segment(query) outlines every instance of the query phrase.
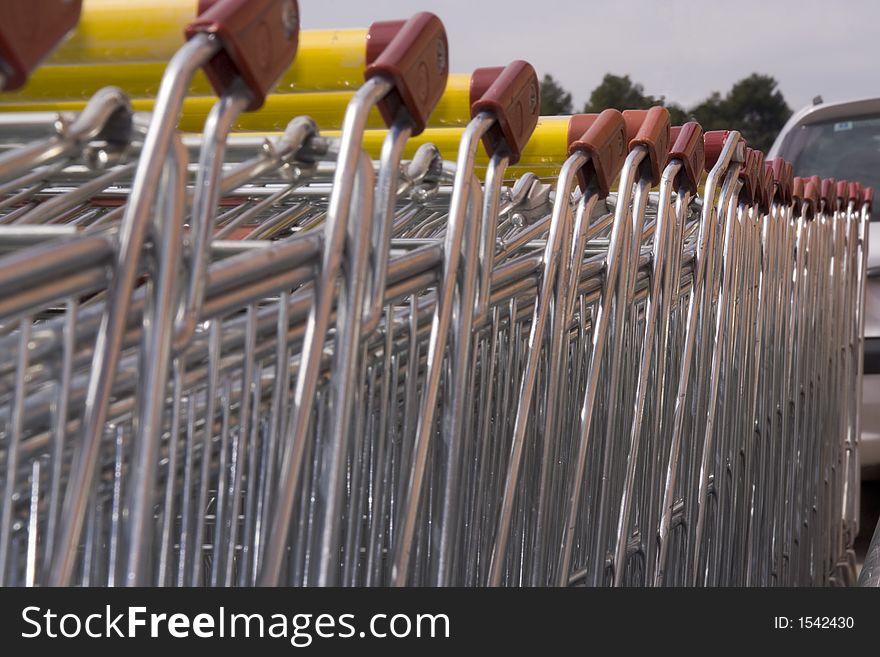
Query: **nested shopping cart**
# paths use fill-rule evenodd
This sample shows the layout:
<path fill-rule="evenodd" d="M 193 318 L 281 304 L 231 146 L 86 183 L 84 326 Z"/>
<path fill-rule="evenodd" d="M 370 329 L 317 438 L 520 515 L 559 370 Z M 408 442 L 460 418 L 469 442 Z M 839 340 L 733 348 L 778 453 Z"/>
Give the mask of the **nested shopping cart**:
<path fill-rule="evenodd" d="M 705 132 L 694 121 L 673 128 L 665 108 L 540 118 L 539 82 L 526 61 L 450 76 L 446 30 L 432 13 L 337 33 L 299 31 L 299 9 L 293 0 L 215 0 L 188 17 L 184 46 L 161 39 L 133 70 L 144 99 L 105 84 L 90 66 L 119 81 L 130 61 L 98 67 L 84 40 L 65 45 L 0 116 L 0 582 L 6 585 L 514 585 L 823 585 L 854 580 L 852 543 L 857 532 L 859 404 L 867 230 L 873 192 L 844 181 L 794 178 L 788 162 L 767 161 L 734 130 Z M 82 21 L 90 31 L 112 17 L 103 2 L 86 3 Z M 50 97 L 77 92 L 81 79 L 90 98 Z M 51 83 L 80 71 L 68 88 Z"/>

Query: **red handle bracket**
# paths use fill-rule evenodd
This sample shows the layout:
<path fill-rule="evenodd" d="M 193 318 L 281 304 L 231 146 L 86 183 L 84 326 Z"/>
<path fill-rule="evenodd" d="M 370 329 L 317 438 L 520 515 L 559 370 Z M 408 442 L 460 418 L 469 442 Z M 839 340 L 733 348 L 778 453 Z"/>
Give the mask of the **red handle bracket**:
<path fill-rule="evenodd" d="M 845 206 L 847 203 L 849 196 L 849 181 L 842 180 L 837 182 L 836 187 L 836 191 L 835 195 L 837 202 Z"/>
<path fill-rule="evenodd" d="M 825 178 L 827 179 L 822 179 L 819 185 L 820 193 L 819 191 L 820 200 L 824 202 L 827 208 L 831 208 L 833 211 L 832 204 L 836 199 L 836 180 L 833 178 Z"/>
<path fill-rule="evenodd" d="M 215 34 L 223 46 L 204 68 L 206 75 L 218 95 L 225 94 L 236 79 L 240 78 L 250 90 L 253 98 L 247 110 L 256 110 L 262 106 L 269 91 L 292 63 L 298 47 L 299 27 L 299 12 L 296 0 L 199 0 L 199 17 L 187 26 L 185 32 L 187 40 L 198 34 Z"/>
<path fill-rule="evenodd" d="M 795 204 L 799 204 L 803 201 L 804 197 L 804 188 L 805 182 L 804 178 L 800 177 L 794 177 L 792 181 L 792 197 Z"/>
<path fill-rule="evenodd" d="M 760 190 L 760 208 L 765 215 L 770 212 L 771 205 L 776 194 L 776 187 L 774 178 L 771 167 L 767 166 L 766 161 L 763 161 L 762 167 L 759 171 L 759 175 L 761 179 Z"/>
<path fill-rule="evenodd" d="M 751 148 L 746 148 L 745 160 L 739 174 L 739 179 L 744 183 L 741 192 L 741 196 L 748 204 L 754 204 L 761 201 L 761 188 L 763 185 L 763 154 Z"/>
<path fill-rule="evenodd" d="M 705 165 L 705 148 L 702 128 L 698 123 L 693 121 L 684 124 L 683 126 L 671 128 L 670 137 L 672 145 L 668 158 L 680 160 L 682 164 L 682 170 L 676 178 L 674 183 L 676 190 L 684 188 L 692 193 L 696 193 Z"/>
<path fill-rule="evenodd" d="M 791 164 L 781 158 L 765 161 L 765 166 L 771 171 L 775 188 L 775 193 L 781 203 L 787 205 L 792 202 L 793 168 Z"/>
<path fill-rule="evenodd" d="M 860 183 L 856 182 L 851 182 L 848 186 L 847 201 L 855 203 L 859 203 L 862 197 L 862 187 Z"/>
<path fill-rule="evenodd" d="M 413 125 L 413 134 L 418 135 L 424 130 L 430 115 L 439 101 L 445 89 L 449 71 L 447 37 L 443 24 L 437 16 L 426 11 L 415 15 L 406 21 L 391 21 L 374 23 L 369 30 L 367 41 L 365 80 L 381 75 L 391 80 L 394 87 L 379 103 L 378 108 L 386 124 L 391 126 L 403 108 L 409 112 Z"/>
<path fill-rule="evenodd" d="M 19 88 L 25 84 L 29 75 L 38 65 L 64 38 L 78 23 L 81 11 L 82 0 L 69 0 L 65 3 L 54 0 L 8 0 L 3 3 L 3 15 L 0 21 L 0 72 L 6 78 L 0 88 L 7 91 Z"/>
<path fill-rule="evenodd" d="M 668 110 L 664 107 L 656 106 L 646 110 L 626 110 L 622 113 L 627 127 L 627 134 L 630 150 L 638 145 L 642 146 L 647 149 L 651 183 L 655 186 L 659 184 L 663 169 L 666 165 L 668 159 L 670 143 L 670 119 Z"/>
<path fill-rule="evenodd" d="M 730 132 L 729 130 L 706 131 L 704 135 L 705 159 L 705 168 L 707 172 L 711 171 L 719 159 L 729 136 Z M 743 145 L 746 145 L 745 140 L 742 140 Z"/>
<path fill-rule="evenodd" d="M 808 200 L 812 202 L 812 208 L 814 212 L 818 212 L 819 208 L 819 203 L 821 198 L 822 180 L 817 174 L 804 179 L 804 200 Z"/>
<path fill-rule="evenodd" d="M 491 112 L 496 118 L 496 124 L 489 129 L 483 138 L 484 147 L 490 156 L 502 145 L 509 149 L 511 165 L 518 161 L 537 124 L 540 113 L 540 86 L 536 72 L 529 62 L 517 60 L 505 67 L 498 67 L 477 69 L 472 75 L 470 88 L 471 118 L 482 112 Z"/>
<path fill-rule="evenodd" d="M 810 203 L 811 213 L 815 213 L 818 209 L 820 197 L 821 179 L 817 176 L 813 176 L 802 180 L 804 185 L 803 194 L 803 200 Z"/>
<path fill-rule="evenodd" d="M 578 172 L 579 186 L 585 191 L 591 184 L 595 185 L 599 197 L 603 198 L 607 196 L 614 181 L 620 173 L 627 155 L 626 123 L 621 113 L 613 109 L 607 109 L 599 114 L 585 114 L 572 117 L 569 127 L 569 155 L 579 151 L 588 155 L 590 159 Z M 571 135 L 579 130 L 583 131 L 579 137 L 571 140 Z"/>

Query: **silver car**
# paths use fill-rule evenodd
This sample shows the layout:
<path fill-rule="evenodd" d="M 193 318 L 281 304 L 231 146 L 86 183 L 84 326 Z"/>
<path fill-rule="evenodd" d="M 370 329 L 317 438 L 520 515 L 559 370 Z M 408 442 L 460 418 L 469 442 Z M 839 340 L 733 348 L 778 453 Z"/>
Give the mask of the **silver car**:
<path fill-rule="evenodd" d="M 780 133 L 769 153 L 768 158 L 781 157 L 793 163 L 795 175 L 802 176 L 814 175 L 859 182 L 880 191 L 880 97 L 833 103 L 817 102 L 793 115 Z M 861 421 L 862 425 L 860 454 L 864 478 L 877 478 L 880 474 L 880 247 L 868 251 L 868 276 L 866 291 L 864 377 Z M 875 213 L 869 228 L 869 243 L 880 244 L 880 213 Z"/>

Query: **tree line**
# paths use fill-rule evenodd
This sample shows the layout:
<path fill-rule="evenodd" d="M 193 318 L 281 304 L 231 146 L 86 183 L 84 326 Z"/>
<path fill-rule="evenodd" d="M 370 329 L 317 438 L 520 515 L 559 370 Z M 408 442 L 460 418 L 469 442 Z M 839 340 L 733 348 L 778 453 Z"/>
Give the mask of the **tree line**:
<path fill-rule="evenodd" d="M 701 102 L 688 109 L 663 97 L 646 94 L 643 85 L 633 82 L 628 75 L 606 74 L 600 84 L 591 93 L 582 111 L 586 113 L 600 112 L 605 109 L 645 109 L 657 105 L 665 106 L 669 110 L 672 124 L 679 125 L 691 119 L 700 123 L 704 130 L 737 129 L 742 133 L 750 146 L 767 152 L 781 129 L 792 113 L 777 85 L 777 81 L 771 76 L 755 73 L 735 83 L 725 95 L 715 92 Z M 541 115 L 571 114 L 574 110 L 572 95 L 549 74 L 544 74 L 541 85 Z"/>

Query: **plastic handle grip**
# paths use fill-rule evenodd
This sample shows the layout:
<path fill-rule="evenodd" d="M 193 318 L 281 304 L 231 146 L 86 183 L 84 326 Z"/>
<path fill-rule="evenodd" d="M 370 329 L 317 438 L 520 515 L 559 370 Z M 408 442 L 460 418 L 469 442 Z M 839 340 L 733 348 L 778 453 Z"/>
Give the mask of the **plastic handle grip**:
<path fill-rule="evenodd" d="M 659 184 L 662 172 L 667 163 L 670 144 L 670 130 L 671 126 L 668 110 L 663 107 L 658 106 L 645 110 L 624 110 L 623 115 L 626 124 L 630 150 L 638 145 L 643 146 L 648 151 L 648 163 L 652 185 Z"/>
<path fill-rule="evenodd" d="M 775 188 L 775 193 L 779 201 L 783 204 L 790 204 L 792 200 L 793 170 L 792 165 L 788 162 L 780 158 L 765 161 L 765 166 L 771 171 Z"/>
<path fill-rule="evenodd" d="M 862 202 L 870 208 L 873 203 L 874 192 L 873 188 L 869 187 L 864 187 L 862 194 Z"/>
<path fill-rule="evenodd" d="M 836 180 L 833 178 L 827 178 L 822 180 L 819 186 L 820 190 L 820 200 L 824 202 L 829 207 L 836 198 Z"/>
<path fill-rule="evenodd" d="M 806 187 L 809 180 L 801 177 L 793 177 L 792 182 L 792 192 L 793 208 L 794 212 L 799 214 L 810 213 L 807 215 L 811 217 L 817 201 L 817 196 L 815 201 L 811 198 L 807 196 L 807 192 Z M 805 200 L 812 200 L 812 205 L 808 206 L 805 204 Z"/>
<path fill-rule="evenodd" d="M 860 183 L 856 182 L 851 182 L 848 184 L 847 195 L 847 200 L 850 202 L 857 203 L 861 200 L 862 196 L 862 187 Z"/>
<path fill-rule="evenodd" d="M 470 90 L 471 118 L 482 112 L 490 112 L 495 116 L 496 122 L 483 137 L 484 147 L 490 156 L 502 146 L 507 147 L 511 164 L 517 163 L 538 122 L 540 111 L 540 87 L 537 75 L 532 65 L 525 61 L 517 60 L 503 68 L 477 69 L 472 76 Z"/>
<path fill-rule="evenodd" d="M 707 172 L 711 170 L 719 160 L 725 144 L 730 134 L 729 130 L 706 131 L 704 135 L 705 159 L 705 168 Z"/>
<path fill-rule="evenodd" d="M 594 184 L 600 198 L 606 197 L 610 191 L 612 184 L 621 171 L 627 154 L 626 123 L 621 113 L 613 109 L 608 109 L 599 114 L 579 115 L 571 119 L 570 130 L 581 129 L 585 130 L 579 138 L 570 141 L 569 153 L 583 152 L 589 156 L 589 161 L 578 171 L 578 180 L 582 191 Z"/>
<path fill-rule="evenodd" d="M 774 169 L 775 160 L 765 160 L 764 164 L 766 179 L 765 184 L 767 188 L 768 202 L 771 202 L 775 199 L 781 202 L 783 201 L 784 192 L 780 187 L 777 173 Z"/>
<path fill-rule="evenodd" d="M 365 65 L 368 66 L 375 62 L 385 49 L 407 22 L 406 20 L 391 20 L 387 21 L 379 21 L 372 23 L 368 31 L 366 42 L 366 46 Z"/>
<path fill-rule="evenodd" d="M 296 54 L 299 37 L 299 12 L 296 0 L 199 0 L 199 17 L 187 26 L 185 32 L 188 40 L 197 34 L 215 34 L 223 46 L 204 68 L 206 75 L 218 95 L 226 93 L 237 78 L 242 79 L 252 94 L 252 102 L 247 109 L 254 110 L 262 106 L 268 93 L 291 64 Z"/>
<path fill-rule="evenodd" d="M 33 69 L 49 54 L 78 23 L 81 11 L 81 0 L 69 0 L 65 3 L 54 0 L 8 0 L 3 7 L 3 17 L 0 21 L 0 71 L 5 79 L 1 86 L 3 90 L 14 90 L 24 85 Z"/>
<path fill-rule="evenodd" d="M 598 112 L 588 114 L 576 114 L 571 116 L 568 123 L 567 137 L 566 144 L 567 152 L 570 156 L 577 150 L 574 145 L 594 123 L 599 116 Z"/>
<path fill-rule="evenodd" d="M 765 179 L 765 154 L 761 151 L 757 149 L 753 149 L 753 167 L 755 184 L 756 186 L 755 190 L 756 194 L 760 194 L 764 185 Z"/>
<path fill-rule="evenodd" d="M 794 177 L 792 181 L 792 198 L 796 204 L 800 204 L 804 198 L 805 192 L 804 190 L 805 182 L 804 178 L 800 177 Z"/>
<path fill-rule="evenodd" d="M 469 109 L 487 93 L 492 85 L 505 70 L 505 66 L 497 66 L 495 67 L 486 67 L 475 69 L 470 78 L 468 93 L 469 110 L 472 118 L 475 114 Z"/>
<path fill-rule="evenodd" d="M 765 206 L 764 192 L 765 180 L 764 175 L 765 171 L 764 162 L 764 156 L 763 152 L 753 149 L 747 149 L 746 154 L 746 162 L 743 169 L 740 174 L 740 178 L 744 181 L 744 193 L 747 199 L 753 204 L 759 206 L 762 210 Z"/>
<path fill-rule="evenodd" d="M 790 201 L 791 191 L 791 187 L 793 182 L 794 176 L 794 168 L 792 163 L 787 160 L 783 160 L 784 164 L 782 168 L 783 174 L 783 179 L 786 185 L 788 186 L 789 196 L 788 200 Z"/>
<path fill-rule="evenodd" d="M 415 15 L 405 22 L 397 21 L 373 24 L 367 38 L 367 64 L 364 74 L 365 79 L 381 76 L 392 80 L 393 88 L 377 106 L 386 124 L 390 126 L 399 115 L 402 108 L 407 110 L 412 122 L 414 135 L 420 134 L 424 129 L 432 112 L 443 94 L 449 73 L 447 36 L 443 24 L 437 16 L 426 11 Z"/>
<path fill-rule="evenodd" d="M 814 210 L 818 212 L 818 207 L 821 196 L 822 179 L 818 175 L 814 175 L 804 178 L 804 200 L 812 201 Z"/>
<path fill-rule="evenodd" d="M 771 167 L 768 167 L 764 161 L 760 174 L 762 179 L 761 184 L 761 209 L 765 214 L 769 213 L 771 204 L 776 196 L 776 186 L 775 181 Z"/>
<path fill-rule="evenodd" d="M 754 201 L 763 212 L 769 210 L 769 196 L 770 192 L 766 187 L 768 180 L 765 176 L 765 156 L 763 152 L 753 148 L 753 159 Z"/>
<path fill-rule="evenodd" d="M 804 183 L 803 200 L 810 203 L 813 211 L 817 211 L 820 198 L 821 181 L 817 175 L 809 178 L 805 179 Z"/>
<path fill-rule="evenodd" d="M 670 134 L 670 141 L 672 145 L 669 154 L 669 158 L 681 161 L 682 169 L 674 182 L 675 189 L 685 188 L 692 193 L 696 193 L 703 172 L 705 159 L 705 148 L 702 127 L 696 122 L 689 122 L 681 126 L 672 128 Z"/>
<path fill-rule="evenodd" d="M 747 203 L 754 204 L 759 198 L 759 193 L 758 185 L 762 183 L 758 176 L 761 170 L 758 166 L 757 151 L 746 147 L 745 160 L 739 174 L 739 178 L 743 183 L 741 195 Z"/>
<path fill-rule="evenodd" d="M 841 204 L 846 205 L 849 197 L 849 181 L 842 180 L 837 182 L 836 187 L 836 192 L 835 194 L 837 202 Z"/>

